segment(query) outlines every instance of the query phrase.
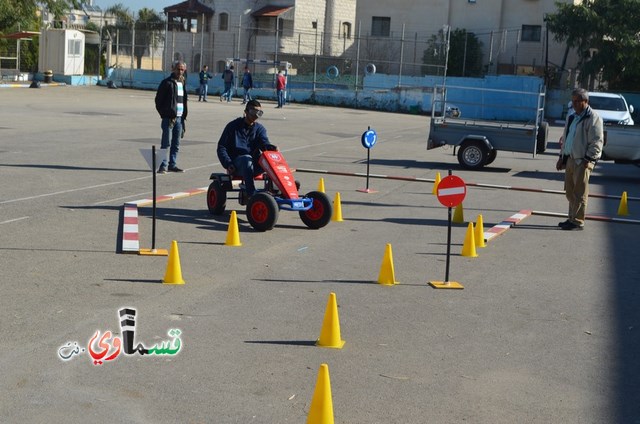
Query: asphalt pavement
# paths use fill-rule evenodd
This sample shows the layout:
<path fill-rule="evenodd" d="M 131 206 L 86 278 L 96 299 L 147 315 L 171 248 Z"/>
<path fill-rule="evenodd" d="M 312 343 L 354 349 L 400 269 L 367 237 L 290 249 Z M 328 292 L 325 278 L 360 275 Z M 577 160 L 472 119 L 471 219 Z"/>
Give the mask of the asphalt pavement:
<path fill-rule="evenodd" d="M 247 222 L 244 208 L 231 198 L 226 209 L 237 211 L 241 247 L 225 246 L 230 213 L 214 218 L 208 212 L 204 193 L 157 203 L 155 247 L 169 249 L 176 240 L 184 285 L 162 284 L 169 258 L 119 253 L 123 222 L 123 204 L 152 196 L 152 173 L 141 153 L 159 145 L 160 123 L 150 91 L 66 86 L 0 89 L 0 222 L 2 293 L 0 297 L 0 421 L 8 423 L 89 422 L 180 423 L 302 423 L 307 419 L 321 364 L 328 364 L 330 383 L 322 398 L 331 394 L 335 423 L 640 423 L 640 301 L 639 224 L 589 220 L 584 231 L 562 231 L 556 227 L 568 205 L 563 195 L 542 190 L 562 190 L 563 174 L 554 170 L 561 127 L 551 127 L 549 149 L 539 156 L 500 151 L 494 163 L 481 171 L 461 171 L 451 148 L 426 151 L 429 117 L 293 104 L 280 109 L 265 101 L 262 122 L 292 167 L 333 173 L 296 172 L 303 193 L 317 189 L 321 177 L 331 201 L 339 192 L 343 219 L 318 230 L 307 229 L 296 212 L 281 211 L 274 230 L 256 233 Z M 209 173 L 222 171 L 214 150 L 225 123 L 243 114 L 241 102 L 221 103 L 211 96 L 208 103 L 192 101 L 178 164 L 186 173 L 157 176 L 158 196 L 209 186 Z M 631 199 L 639 197 L 640 168 L 601 162 L 592 176 L 591 192 L 612 196 L 590 198 L 588 214 L 615 218 L 624 190 Z M 454 223 L 451 230 L 450 280 L 462 283 L 464 290 L 437 290 L 427 283 L 444 279 L 447 260 L 447 211 L 432 193 L 436 173 L 445 177 L 450 170 L 469 184 L 463 204 L 464 223 Z M 522 210 L 539 211 L 478 249 L 476 258 L 461 256 L 468 225 L 481 213 L 486 230 Z M 343 349 L 317 348 L 330 292 L 335 294 Z M 368 156 L 359 138 L 370 126 L 379 137 L 370 154 L 369 172 L 406 179 L 371 178 L 367 194 L 365 177 Z M 126 352 L 119 309 L 135 309 L 135 349 Z M 152 207 L 139 207 L 140 247 L 152 246 Z M 377 284 L 387 245 L 391 245 L 396 286 Z M 640 202 L 630 199 L 628 220 L 640 220 Z M 476 184 L 529 188 L 525 191 L 483 187 Z"/>

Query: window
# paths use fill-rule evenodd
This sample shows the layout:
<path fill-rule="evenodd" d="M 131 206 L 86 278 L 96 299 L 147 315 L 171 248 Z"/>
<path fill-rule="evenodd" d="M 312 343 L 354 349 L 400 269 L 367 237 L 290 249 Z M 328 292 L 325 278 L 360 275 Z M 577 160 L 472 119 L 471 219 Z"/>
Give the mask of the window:
<path fill-rule="evenodd" d="M 221 13 L 219 16 L 219 28 L 217 28 L 221 31 L 228 31 L 229 17 L 230 16 L 226 13 Z"/>
<path fill-rule="evenodd" d="M 541 42 L 541 25 L 522 25 L 522 32 L 521 41 L 536 42 Z"/>
<path fill-rule="evenodd" d="M 347 39 L 351 39 L 351 23 L 347 22 L 344 22 L 342 25 L 342 36 Z"/>
<path fill-rule="evenodd" d="M 381 37 L 390 37 L 390 17 L 375 17 L 375 15 L 372 19 L 371 35 Z"/>
<path fill-rule="evenodd" d="M 67 55 L 71 57 L 78 57 L 82 56 L 82 41 L 80 40 L 68 40 L 68 53 Z"/>

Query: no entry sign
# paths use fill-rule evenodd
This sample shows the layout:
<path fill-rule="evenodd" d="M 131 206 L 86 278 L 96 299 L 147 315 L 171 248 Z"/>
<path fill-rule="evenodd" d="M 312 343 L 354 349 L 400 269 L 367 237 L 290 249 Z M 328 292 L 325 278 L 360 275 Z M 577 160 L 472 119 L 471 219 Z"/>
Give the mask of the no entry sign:
<path fill-rule="evenodd" d="M 466 186 L 463 180 L 457 176 L 449 175 L 441 180 L 437 187 L 437 197 L 441 204 L 450 208 L 458 206 L 464 199 L 466 195 Z"/>

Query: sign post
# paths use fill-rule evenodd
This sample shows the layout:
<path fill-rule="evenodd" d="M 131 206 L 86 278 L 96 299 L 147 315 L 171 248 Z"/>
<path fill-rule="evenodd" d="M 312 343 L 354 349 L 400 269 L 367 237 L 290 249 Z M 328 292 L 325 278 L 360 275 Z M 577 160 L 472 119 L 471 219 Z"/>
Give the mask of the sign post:
<path fill-rule="evenodd" d="M 168 256 L 168 251 L 165 249 L 156 249 L 155 245 L 156 233 L 156 173 L 157 169 L 156 162 L 156 146 L 153 144 L 150 164 L 153 176 L 152 179 L 152 186 L 153 184 L 152 194 L 152 245 L 151 249 L 139 249 L 139 255 L 164 256 Z M 149 163 L 149 161 L 145 156 L 145 160 L 146 158 Z"/>
<path fill-rule="evenodd" d="M 461 289 L 465 288 L 460 283 L 449 281 L 450 256 L 451 234 L 452 212 L 452 208 L 457 206 L 462 203 L 466 195 L 466 185 L 462 179 L 451 174 L 453 173 L 449 169 L 449 175 L 441 180 L 437 187 L 437 196 L 440 203 L 448 208 L 447 252 L 446 257 L 446 269 L 444 281 L 432 281 L 428 283 L 433 287 L 439 289 Z"/>
<path fill-rule="evenodd" d="M 370 150 L 376 144 L 377 140 L 377 135 L 376 131 L 368 127 L 368 130 L 363 133 L 361 137 L 361 142 L 364 148 L 367 149 L 367 164 L 366 185 L 366 189 L 359 189 L 356 191 L 367 193 L 374 193 L 377 191 L 369 189 Z"/>

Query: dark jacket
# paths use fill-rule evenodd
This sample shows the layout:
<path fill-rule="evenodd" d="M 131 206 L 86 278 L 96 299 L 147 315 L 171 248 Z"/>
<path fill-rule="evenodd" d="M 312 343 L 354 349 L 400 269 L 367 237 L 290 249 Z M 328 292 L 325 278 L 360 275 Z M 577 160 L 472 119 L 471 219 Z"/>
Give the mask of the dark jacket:
<path fill-rule="evenodd" d="M 243 75 L 242 84 L 243 88 L 248 89 L 253 88 L 253 82 L 251 73 L 247 72 L 246 71 Z"/>
<path fill-rule="evenodd" d="M 265 146 L 270 145 L 266 129 L 263 125 L 257 122 L 250 126 L 245 122 L 244 118 L 237 118 L 226 125 L 218 142 L 217 153 L 220 162 L 224 168 L 228 168 L 237 156 L 250 154 L 257 158 L 258 149 L 266 150 Z"/>
<path fill-rule="evenodd" d="M 172 119 L 177 117 L 177 84 L 172 75 L 161 81 L 156 92 L 155 101 L 156 108 L 161 118 Z M 186 80 L 183 89 L 183 103 L 184 107 L 182 117 L 185 121 L 188 114 Z"/>

